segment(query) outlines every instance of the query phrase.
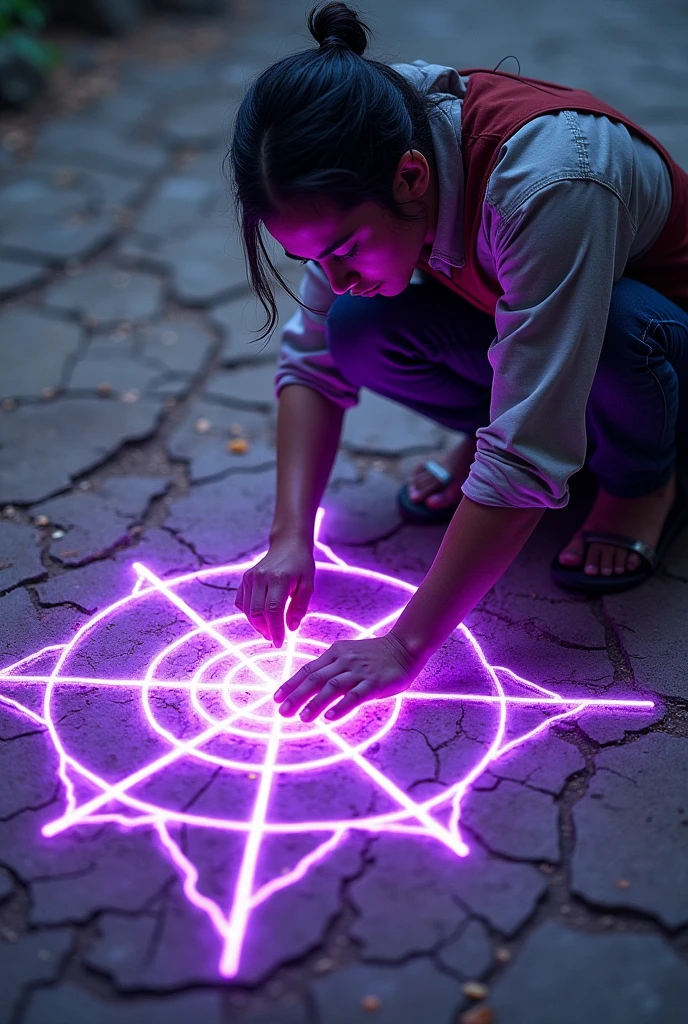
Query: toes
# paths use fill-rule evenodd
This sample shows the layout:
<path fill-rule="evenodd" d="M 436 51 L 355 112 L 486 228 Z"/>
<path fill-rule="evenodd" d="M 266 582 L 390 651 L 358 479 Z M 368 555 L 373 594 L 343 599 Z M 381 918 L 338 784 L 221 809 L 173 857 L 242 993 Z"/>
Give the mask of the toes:
<path fill-rule="evenodd" d="M 572 539 L 568 545 L 559 553 L 559 562 L 563 565 L 570 567 L 576 567 L 582 564 L 585 548 L 585 544 L 580 533 L 578 533 Z"/>
<path fill-rule="evenodd" d="M 409 486 L 409 495 L 412 501 L 417 502 L 422 501 L 439 489 L 441 485 L 436 478 L 421 466 L 418 466 L 413 474 Z"/>
<path fill-rule="evenodd" d="M 594 543 L 589 545 L 585 558 L 584 572 L 588 575 L 594 576 L 600 574 L 600 565 L 603 546 L 598 543 Z"/>
<path fill-rule="evenodd" d="M 599 570 L 602 576 L 607 576 L 612 575 L 614 568 L 615 548 L 605 544 L 601 549 L 599 563 Z"/>
<path fill-rule="evenodd" d="M 456 482 L 452 482 L 443 489 L 432 494 L 426 499 L 426 505 L 430 508 L 437 509 L 441 509 L 458 504 L 461 497 L 461 486 Z"/>

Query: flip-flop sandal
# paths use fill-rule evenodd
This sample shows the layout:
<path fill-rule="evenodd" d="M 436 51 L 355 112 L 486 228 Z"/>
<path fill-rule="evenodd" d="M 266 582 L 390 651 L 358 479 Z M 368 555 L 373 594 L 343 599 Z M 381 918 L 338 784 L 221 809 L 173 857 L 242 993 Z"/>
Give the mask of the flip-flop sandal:
<path fill-rule="evenodd" d="M 593 543 L 611 544 L 638 553 L 643 560 L 640 566 L 632 572 L 608 576 L 585 574 L 581 568 L 568 568 L 560 563 L 556 555 L 550 568 L 555 581 L 565 589 L 597 596 L 610 593 L 618 593 L 639 585 L 651 577 L 660 565 L 670 546 L 684 526 L 688 525 L 688 497 L 682 484 L 677 480 L 677 491 L 675 500 L 667 516 L 656 550 L 641 541 L 629 536 L 609 531 L 584 531 L 583 536 L 586 545 Z"/>
<path fill-rule="evenodd" d="M 459 503 L 440 509 L 429 508 L 424 502 L 415 502 L 411 500 L 408 482 L 402 486 L 397 495 L 397 503 L 402 518 L 409 522 L 419 524 L 442 524 L 450 521 Z M 453 474 L 434 459 L 428 459 L 424 464 L 424 468 L 445 488 L 453 481 Z"/>

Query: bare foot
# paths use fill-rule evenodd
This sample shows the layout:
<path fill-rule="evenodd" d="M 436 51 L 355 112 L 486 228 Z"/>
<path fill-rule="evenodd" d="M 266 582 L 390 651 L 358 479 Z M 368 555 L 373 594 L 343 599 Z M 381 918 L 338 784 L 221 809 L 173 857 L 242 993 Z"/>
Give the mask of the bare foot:
<path fill-rule="evenodd" d="M 453 479 L 448 485 L 444 486 L 420 464 L 414 469 L 409 486 L 409 496 L 411 501 L 419 503 L 424 502 L 429 509 L 440 509 L 457 505 L 462 497 L 461 488 L 467 477 L 475 455 L 476 445 L 475 438 L 467 435 L 449 452 L 436 456 L 435 460 L 453 474 Z"/>
<path fill-rule="evenodd" d="M 559 555 L 559 562 L 564 566 L 577 568 L 583 566 L 586 574 L 607 576 L 632 572 L 640 566 L 642 559 L 637 553 L 612 545 L 596 543 L 586 545 L 582 535 L 584 531 L 610 531 L 631 536 L 648 544 L 651 548 L 656 549 L 666 517 L 674 501 L 676 492 L 676 480 L 674 475 L 667 485 L 649 495 L 638 498 L 623 499 L 611 496 L 600 489 L 587 519 Z"/>

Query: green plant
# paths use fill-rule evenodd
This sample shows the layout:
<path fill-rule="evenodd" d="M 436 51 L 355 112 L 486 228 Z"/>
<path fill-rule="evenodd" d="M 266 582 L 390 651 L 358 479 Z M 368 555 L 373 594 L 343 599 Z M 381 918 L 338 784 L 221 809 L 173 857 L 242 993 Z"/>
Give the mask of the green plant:
<path fill-rule="evenodd" d="M 53 67 L 59 59 L 59 54 L 56 48 L 38 36 L 45 27 L 47 19 L 44 5 L 38 0 L 0 0 L 0 42 L 11 48 L 18 56 L 23 58 L 40 70 L 44 72 Z"/>

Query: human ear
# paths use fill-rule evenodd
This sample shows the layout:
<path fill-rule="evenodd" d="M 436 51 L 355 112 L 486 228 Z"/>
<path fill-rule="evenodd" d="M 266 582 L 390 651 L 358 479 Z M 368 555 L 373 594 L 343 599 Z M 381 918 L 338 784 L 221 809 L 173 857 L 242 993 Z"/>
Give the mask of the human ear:
<path fill-rule="evenodd" d="M 401 156 L 395 175 L 393 190 L 394 198 L 399 202 L 421 199 L 425 195 L 430 183 L 430 169 L 427 161 L 423 154 L 416 150 L 410 150 Z"/>

